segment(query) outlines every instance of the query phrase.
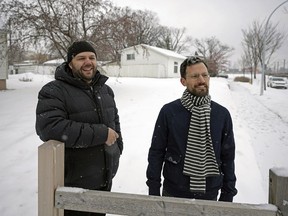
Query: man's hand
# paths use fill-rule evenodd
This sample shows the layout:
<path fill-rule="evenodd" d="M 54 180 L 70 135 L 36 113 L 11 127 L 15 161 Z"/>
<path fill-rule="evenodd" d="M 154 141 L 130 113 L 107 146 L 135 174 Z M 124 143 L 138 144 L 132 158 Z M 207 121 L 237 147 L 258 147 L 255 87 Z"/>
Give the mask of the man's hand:
<path fill-rule="evenodd" d="M 113 129 L 109 128 L 108 129 L 108 135 L 107 139 L 105 143 L 106 144 L 109 146 L 113 145 L 116 141 L 119 136 Z"/>

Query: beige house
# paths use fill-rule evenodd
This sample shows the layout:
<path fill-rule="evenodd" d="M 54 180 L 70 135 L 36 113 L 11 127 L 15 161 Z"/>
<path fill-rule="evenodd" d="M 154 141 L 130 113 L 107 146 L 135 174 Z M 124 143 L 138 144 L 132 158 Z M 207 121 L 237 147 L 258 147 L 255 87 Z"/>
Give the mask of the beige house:
<path fill-rule="evenodd" d="M 101 69 L 109 76 L 134 77 L 142 77 L 163 78 L 167 78 L 180 77 L 179 69 L 181 64 L 186 57 L 175 52 L 168 50 L 144 44 L 134 46 L 121 50 L 121 58 L 120 65 L 111 63 L 106 64 L 101 66 Z"/>

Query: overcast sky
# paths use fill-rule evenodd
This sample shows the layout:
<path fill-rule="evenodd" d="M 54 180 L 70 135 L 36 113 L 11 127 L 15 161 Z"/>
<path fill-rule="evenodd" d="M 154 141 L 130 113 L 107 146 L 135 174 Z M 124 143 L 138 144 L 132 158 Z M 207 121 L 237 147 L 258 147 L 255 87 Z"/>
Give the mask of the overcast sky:
<path fill-rule="evenodd" d="M 236 62 L 240 58 L 242 50 L 241 47 L 242 34 L 241 29 L 247 29 L 255 19 L 261 22 L 267 18 L 277 6 L 281 4 L 284 0 L 208 0 L 132 0 L 112 0 L 117 6 L 128 6 L 134 9 L 148 10 L 156 12 L 160 20 L 161 25 L 180 28 L 185 27 L 190 36 L 199 39 L 214 36 L 224 43 L 235 48 L 235 52 L 231 59 L 232 62 Z M 288 2 L 274 12 L 270 20 L 273 23 L 279 23 L 279 29 L 287 34 L 288 34 L 288 14 L 284 14 L 284 7 L 288 8 Z M 286 69 L 288 64 L 288 38 L 286 38 L 285 43 L 275 56 L 273 61 L 281 61 L 283 66 L 283 59 L 286 59 Z"/>

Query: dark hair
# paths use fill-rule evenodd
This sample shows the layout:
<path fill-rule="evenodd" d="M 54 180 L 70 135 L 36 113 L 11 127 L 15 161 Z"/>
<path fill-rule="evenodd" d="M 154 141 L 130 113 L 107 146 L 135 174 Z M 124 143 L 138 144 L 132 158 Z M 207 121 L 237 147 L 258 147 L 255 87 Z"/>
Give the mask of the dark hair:
<path fill-rule="evenodd" d="M 183 61 L 181 65 L 180 66 L 180 74 L 182 78 L 185 78 L 186 76 L 186 70 L 188 66 L 193 65 L 200 63 L 203 63 L 206 67 L 208 70 L 208 67 L 205 61 L 202 59 L 196 56 L 191 56 L 189 57 Z"/>

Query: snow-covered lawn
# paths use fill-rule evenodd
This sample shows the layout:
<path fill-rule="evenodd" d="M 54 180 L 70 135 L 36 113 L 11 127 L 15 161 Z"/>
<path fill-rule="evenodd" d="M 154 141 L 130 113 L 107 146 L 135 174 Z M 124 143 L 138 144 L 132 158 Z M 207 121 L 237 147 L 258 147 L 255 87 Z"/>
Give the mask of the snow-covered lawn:
<path fill-rule="evenodd" d="M 225 106 L 230 110 L 234 124 L 234 130 L 237 148 L 236 157 L 236 167 L 238 195 L 234 198 L 235 202 L 259 204 L 268 203 L 268 179 L 269 169 L 275 167 L 288 167 L 287 159 L 288 151 L 288 90 L 268 88 L 264 95 L 260 96 L 259 80 L 255 80 L 253 85 L 233 82 L 231 78 L 227 79 L 219 78 L 211 78 L 210 91 L 213 100 Z M 35 112 L 38 92 L 42 86 L 53 78 L 48 76 L 29 74 L 24 75 L 10 75 L 7 84 L 8 90 L 0 92 L 0 117 L 1 121 L 0 128 L 0 168 L 1 172 L 0 179 L 0 211 L 3 216 L 27 215 L 32 216 L 37 216 L 37 147 L 43 143 L 35 133 Z M 111 77 L 107 82 L 114 90 L 119 111 L 124 141 L 124 150 L 121 158 L 119 170 L 114 180 L 113 191 L 140 194 L 147 194 L 146 177 L 147 155 L 156 118 L 161 107 L 165 104 L 181 96 L 184 89 L 178 79 L 129 78 L 117 78 Z M 22 82 L 18 79 L 24 76 L 34 79 L 31 82 Z"/>

